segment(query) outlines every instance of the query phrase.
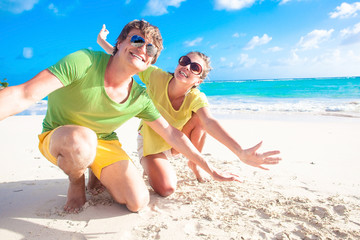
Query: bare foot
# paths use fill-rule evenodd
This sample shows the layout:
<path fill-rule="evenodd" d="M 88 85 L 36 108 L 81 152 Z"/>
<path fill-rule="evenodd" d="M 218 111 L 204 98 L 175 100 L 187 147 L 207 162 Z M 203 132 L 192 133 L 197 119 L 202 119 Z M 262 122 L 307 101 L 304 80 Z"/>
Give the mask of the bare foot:
<path fill-rule="evenodd" d="M 87 188 L 86 188 L 89 193 L 93 195 L 97 195 L 101 193 L 105 190 L 105 188 L 94 174 L 92 170 L 90 168 L 89 170 L 89 176 L 88 181 Z"/>
<path fill-rule="evenodd" d="M 79 180 L 74 181 L 70 181 L 68 191 L 67 197 L 67 201 L 64 207 L 64 211 L 68 213 L 79 213 L 82 209 L 82 208 L 86 201 L 85 190 L 85 177 L 83 176 L 78 179 Z"/>
<path fill-rule="evenodd" d="M 191 170 L 192 170 L 195 175 L 197 179 L 200 183 L 203 183 L 209 180 L 209 175 L 202 169 L 194 163 L 190 161 L 188 161 L 188 165 Z"/>

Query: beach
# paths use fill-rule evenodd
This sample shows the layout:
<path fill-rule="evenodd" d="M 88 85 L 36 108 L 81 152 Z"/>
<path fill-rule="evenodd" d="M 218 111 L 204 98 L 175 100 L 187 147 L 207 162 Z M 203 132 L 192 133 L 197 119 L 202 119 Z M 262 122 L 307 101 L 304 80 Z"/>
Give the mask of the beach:
<path fill-rule="evenodd" d="M 236 173 L 241 176 L 244 182 L 216 182 L 212 180 L 199 184 L 186 164 L 187 160 L 183 158 L 171 160 L 177 172 L 178 184 L 176 192 L 170 196 L 165 198 L 159 196 L 150 189 L 151 199 L 149 206 L 138 213 L 130 213 L 125 207 L 114 202 L 107 192 L 94 196 L 87 194 L 87 201 L 82 212 L 78 214 L 66 214 L 61 210 L 66 200 L 68 181 L 65 174 L 46 160 L 37 149 L 37 134 L 41 131 L 42 115 L 12 116 L 0 122 L 0 145 L 2 167 L 0 169 L 0 235 L 2 239 L 185 239 L 360 239 L 360 177 L 358 173 L 360 156 L 358 138 L 360 131 L 360 118 L 302 114 L 274 114 L 249 113 L 235 115 L 217 116 L 220 122 L 244 148 L 250 147 L 263 140 L 260 152 L 279 149 L 283 159 L 279 165 L 269 167 L 268 171 L 246 166 L 227 149 L 208 135 L 203 153 L 207 160 L 219 169 Z M 143 173 L 136 152 L 136 131 L 139 120 L 134 118 L 121 127 L 117 132 L 124 148 L 134 161 L 140 173 Z"/>

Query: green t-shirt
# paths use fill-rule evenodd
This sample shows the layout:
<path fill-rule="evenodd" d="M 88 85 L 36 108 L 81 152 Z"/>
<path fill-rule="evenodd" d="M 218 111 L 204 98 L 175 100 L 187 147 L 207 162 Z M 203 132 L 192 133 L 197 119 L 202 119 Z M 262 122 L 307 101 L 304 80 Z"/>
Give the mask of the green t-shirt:
<path fill-rule="evenodd" d="M 49 131 L 59 126 L 73 124 L 87 127 L 95 131 L 99 139 L 109 140 L 118 139 L 114 131 L 129 119 L 135 116 L 146 121 L 153 121 L 157 119 L 161 116 L 144 89 L 133 80 L 131 91 L 127 101 L 121 104 L 113 101 L 107 94 L 104 87 L 104 77 L 105 71 L 110 55 L 104 53 L 87 50 L 80 50 L 65 57 L 47 69 L 52 73 L 63 83 L 63 87 L 49 94 L 48 99 L 48 109 L 43 124 L 43 132 Z"/>

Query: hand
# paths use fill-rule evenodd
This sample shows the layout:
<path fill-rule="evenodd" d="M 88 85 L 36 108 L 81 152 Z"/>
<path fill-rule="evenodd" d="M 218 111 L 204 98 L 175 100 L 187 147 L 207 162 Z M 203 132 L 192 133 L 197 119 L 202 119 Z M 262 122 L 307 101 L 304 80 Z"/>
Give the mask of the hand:
<path fill-rule="evenodd" d="M 106 28 L 106 26 L 107 25 L 103 24 L 102 28 L 98 35 L 98 39 L 106 40 L 107 36 L 109 33 L 109 32 Z"/>
<path fill-rule="evenodd" d="M 280 157 L 269 157 L 280 153 L 280 151 L 269 151 L 261 154 L 256 152 L 260 147 L 262 144 L 262 142 L 258 143 L 258 144 L 251 148 L 243 150 L 241 154 L 240 159 L 245 163 L 251 166 L 260 168 L 264 170 L 269 170 L 261 165 L 265 164 L 269 164 L 271 165 L 278 164 L 281 159 Z"/>
<path fill-rule="evenodd" d="M 221 181 L 233 181 L 242 182 L 239 176 L 235 174 L 228 172 L 223 173 L 219 173 L 216 169 L 212 168 L 212 173 L 211 175 L 214 180 Z"/>

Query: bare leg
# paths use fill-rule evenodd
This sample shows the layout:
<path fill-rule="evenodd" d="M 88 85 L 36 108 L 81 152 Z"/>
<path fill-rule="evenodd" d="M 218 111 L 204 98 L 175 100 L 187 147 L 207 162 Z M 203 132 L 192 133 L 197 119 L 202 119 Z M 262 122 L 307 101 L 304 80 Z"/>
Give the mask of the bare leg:
<path fill-rule="evenodd" d="M 89 167 L 88 172 L 89 174 L 87 187 L 87 191 L 93 195 L 97 195 L 101 193 L 105 190 L 105 187 L 101 184 L 100 180 L 96 177 L 92 170 Z"/>
<path fill-rule="evenodd" d="M 57 163 L 60 169 L 61 169 L 69 176 L 69 185 L 67 197 L 67 201 L 64 207 L 65 212 L 75 213 L 79 211 L 86 201 L 85 190 L 85 183 L 84 172 L 93 161 L 96 154 L 97 138 L 95 133 L 91 130 L 87 128 L 79 126 L 67 125 L 59 128 L 52 134 L 50 141 L 50 153 L 57 158 Z"/>
<path fill-rule="evenodd" d="M 148 175 L 149 183 L 151 185 L 155 192 L 164 197 L 171 195 L 176 189 L 177 181 L 176 174 L 174 170 L 169 161 L 163 153 L 155 154 L 146 156 L 141 159 L 141 163 L 143 167 L 146 174 Z"/>
<path fill-rule="evenodd" d="M 193 113 L 193 115 L 191 119 L 184 125 L 182 132 L 186 135 L 187 135 L 190 140 L 193 144 L 198 150 L 200 152 L 201 152 L 204 146 L 206 137 L 206 132 L 203 128 L 200 120 L 196 113 Z M 188 161 L 188 165 L 191 170 L 193 171 L 196 176 L 197 180 L 200 182 L 205 182 L 207 178 L 207 173 L 202 169 L 194 163 L 192 161 Z"/>
<path fill-rule="evenodd" d="M 123 160 L 115 163 L 106 167 L 102 169 L 100 180 L 112 196 L 114 200 L 121 204 L 125 204 L 128 209 L 133 212 L 137 212 L 143 208 L 146 207 L 150 199 L 149 192 L 145 183 L 142 177 L 139 172 L 131 161 L 127 160 Z"/>

